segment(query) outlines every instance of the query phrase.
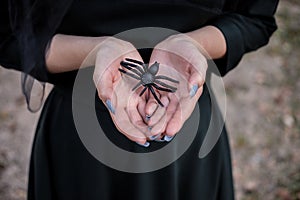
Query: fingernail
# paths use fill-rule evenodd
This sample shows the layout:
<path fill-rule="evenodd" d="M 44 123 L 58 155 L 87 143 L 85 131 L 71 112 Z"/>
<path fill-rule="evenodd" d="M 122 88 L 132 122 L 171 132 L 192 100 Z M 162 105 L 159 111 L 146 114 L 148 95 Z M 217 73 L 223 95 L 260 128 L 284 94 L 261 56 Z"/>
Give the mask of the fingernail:
<path fill-rule="evenodd" d="M 165 140 L 163 139 L 156 139 L 153 141 L 160 142 L 165 142 Z"/>
<path fill-rule="evenodd" d="M 193 85 L 190 91 L 190 97 L 194 97 L 196 94 L 198 89 L 198 85 Z"/>
<path fill-rule="evenodd" d="M 148 138 L 152 141 L 155 140 L 159 137 L 160 137 L 160 134 L 156 134 L 158 135 L 153 135 Z"/>
<path fill-rule="evenodd" d="M 170 142 L 174 137 L 175 136 L 170 136 L 166 135 L 165 134 L 164 139 L 166 142 Z"/>
<path fill-rule="evenodd" d="M 150 115 L 146 115 L 145 120 L 147 122 L 150 120 L 151 116 Z"/>
<path fill-rule="evenodd" d="M 148 142 L 146 142 L 143 144 L 136 142 L 138 145 L 145 147 L 149 147 L 150 145 L 150 143 Z"/>
<path fill-rule="evenodd" d="M 148 127 L 148 131 L 151 131 L 153 127 L 149 126 Z"/>
<path fill-rule="evenodd" d="M 111 102 L 112 101 L 108 99 L 107 101 L 106 99 L 106 104 L 108 109 L 109 109 L 111 113 L 115 114 L 115 110 Z"/>

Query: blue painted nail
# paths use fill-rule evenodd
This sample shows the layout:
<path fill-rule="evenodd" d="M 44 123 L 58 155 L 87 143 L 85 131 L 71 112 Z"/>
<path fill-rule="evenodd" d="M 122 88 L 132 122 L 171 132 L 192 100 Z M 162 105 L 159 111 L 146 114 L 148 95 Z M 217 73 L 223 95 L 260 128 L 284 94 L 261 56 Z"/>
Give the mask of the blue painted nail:
<path fill-rule="evenodd" d="M 150 119 L 152 117 L 150 115 L 146 115 L 145 119 L 147 123 Z"/>
<path fill-rule="evenodd" d="M 166 135 L 165 134 L 164 139 L 166 142 L 170 142 L 174 137 L 175 136 L 170 136 Z"/>
<path fill-rule="evenodd" d="M 160 142 L 165 142 L 165 140 L 163 139 L 156 139 L 153 141 Z"/>
<path fill-rule="evenodd" d="M 160 137 L 160 134 L 156 134 L 158 135 L 153 135 L 148 138 L 152 141 L 155 140 L 159 137 Z"/>
<path fill-rule="evenodd" d="M 148 131 L 151 131 L 153 127 L 149 126 L 148 127 Z"/>
<path fill-rule="evenodd" d="M 115 114 L 115 110 L 111 102 L 112 101 L 108 99 L 107 101 L 106 99 L 106 104 L 108 108 L 110 111 L 111 112 L 114 114 Z"/>
<path fill-rule="evenodd" d="M 137 142 L 135 142 L 139 145 L 145 147 L 149 147 L 150 145 L 150 143 L 148 142 L 143 143 L 145 144 L 141 144 Z"/>
<path fill-rule="evenodd" d="M 193 85 L 193 86 L 190 91 L 190 97 L 194 97 L 196 94 L 199 87 L 197 86 L 199 85 Z"/>

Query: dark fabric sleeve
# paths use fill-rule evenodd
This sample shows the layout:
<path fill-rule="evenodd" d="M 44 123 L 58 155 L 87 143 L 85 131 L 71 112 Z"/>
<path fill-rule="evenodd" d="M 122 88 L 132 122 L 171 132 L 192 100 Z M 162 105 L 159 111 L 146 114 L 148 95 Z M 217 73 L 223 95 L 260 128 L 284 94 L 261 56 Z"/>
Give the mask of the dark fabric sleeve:
<path fill-rule="evenodd" d="M 12 68 L 21 71 L 21 66 L 20 53 L 19 46 L 17 38 L 13 35 L 10 23 L 9 13 L 8 6 L 8 2 L 6 1 L 1 1 L 0 12 L 0 65 L 7 68 Z"/>
<path fill-rule="evenodd" d="M 21 0 L 4 0 L 0 2 L 0 65 L 6 68 L 13 69 L 23 72 L 21 81 L 22 83 L 22 91 L 25 96 L 29 111 L 36 112 L 42 104 L 44 94 L 45 84 L 42 82 L 49 82 L 51 74 L 47 71 L 45 57 L 48 45 L 62 19 L 72 2 L 72 0 Z M 41 84 L 40 101 L 36 104 L 31 103 L 31 92 L 36 79 L 39 80 Z"/>
<path fill-rule="evenodd" d="M 248 52 L 255 50 L 262 46 L 267 44 L 271 35 L 277 28 L 274 16 L 278 3 L 278 0 L 245 0 L 234 4 L 230 2 L 229 9 L 217 18 L 213 20 L 210 24 L 220 29 L 224 35 L 226 40 L 227 48 L 227 53 L 223 58 L 215 60 L 221 74 L 223 76 L 232 69 L 237 66 L 243 55 Z"/>
<path fill-rule="evenodd" d="M 0 15 L 1 19 L 0 23 L 0 63 L 3 67 L 15 69 L 23 72 L 41 81 L 47 82 L 50 75 L 47 70 L 46 66 L 45 57 L 48 45 L 62 19 L 72 2 L 72 0 L 24 0 L 20 1 L 16 0 L 6 0 L 1 1 L 0 10 Z"/>
<path fill-rule="evenodd" d="M 6 68 L 10 69 L 14 69 L 25 73 L 30 75 L 39 80 L 43 81 L 47 81 L 47 72 L 45 64 L 45 50 L 38 52 L 38 46 L 37 44 L 34 52 L 33 49 L 29 49 L 30 45 L 23 40 L 27 36 L 30 34 L 24 34 L 26 28 L 30 32 L 30 27 L 21 27 L 25 24 L 18 19 L 24 16 L 25 10 L 21 4 L 15 5 L 13 1 L 3 0 L 5 1 L 1 1 L 0 12 L 0 19 L 1 17 L 0 26 L 0 65 Z M 31 35 L 32 41 L 34 41 L 33 35 Z M 40 56 L 37 58 L 38 53 Z"/>

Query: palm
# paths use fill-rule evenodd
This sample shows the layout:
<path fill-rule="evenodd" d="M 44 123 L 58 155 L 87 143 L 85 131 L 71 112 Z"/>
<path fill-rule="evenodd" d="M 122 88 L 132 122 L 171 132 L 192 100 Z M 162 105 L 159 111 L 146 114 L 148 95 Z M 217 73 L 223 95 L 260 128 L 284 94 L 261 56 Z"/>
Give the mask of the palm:
<path fill-rule="evenodd" d="M 206 60 L 197 47 L 192 43 L 184 39 L 170 38 L 157 45 L 151 56 L 150 62 L 157 61 L 161 63 L 161 72 L 169 75 L 176 79 L 180 80 L 180 84 L 177 91 L 174 95 L 161 92 L 159 92 L 162 97 L 167 95 L 170 101 L 169 104 L 160 120 L 157 120 L 157 124 L 152 123 L 151 125 L 154 125 L 152 130 L 153 134 L 157 134 L 162 133 L 166 135 L 172 136 L 180 130 L 184 123 L 190 116 L 202 92 L 203 87 L 202 87 L 205 77 L 204 77 L 207 65 Z M 198 87 L 194 89 L 196 85 Z"/>
<path fill-rule="evenodd" d="M 141 110 L 142 104 L 145 100 L 136 95 L 136 93 L 131 90 L 132 88 L 133 80 L 122 77 L 119 71 L 121 61 L 126 57 L 130 57 L 138 60 L 142 60 L 141 57 L 135 48 L 127 42 L 116 39 L 110 39 L 102 43 L 97 50 L 95 68 L 93 79 L 97 88 L 99 97 L 106 105 L 110 112 L 113 122 L 119 131 L 131 140 L 142 144 L 146 144 L 148 127 L 144 122 L 138 111 Z"/>

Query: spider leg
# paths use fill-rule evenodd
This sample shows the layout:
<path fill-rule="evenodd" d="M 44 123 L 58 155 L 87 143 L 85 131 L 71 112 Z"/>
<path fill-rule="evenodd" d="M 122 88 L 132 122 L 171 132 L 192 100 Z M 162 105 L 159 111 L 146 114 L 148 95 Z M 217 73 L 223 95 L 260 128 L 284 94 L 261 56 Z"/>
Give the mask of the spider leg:
<path fill-rule="evenodd" d="M 149 67 L 149 64 L 143 64 L 143 68 L 145 72 L 147 72 Z"/>
<path fill-rule="evenodd" d="M 142 86 L 142 81 L 139 81 L 132 90 L 133 91 L 139 87 L 141 84 Z"/>
<path fill-rule="evenodd" d="M 150 84 L 148 87 L 150 91 L 153 95 L 157 102 L 163 107 L 164 107 L 164 106 L 157 96 L 152 86 Z"/>
<path fill-rule="evenodd" d="M 145 64 L 144 63 L 140 61 L 133 59 L 129 58 L 125 58 L 125 60 L 131 62 L 141 65 Z"/>
<path fill-rule="evenodd" d="M 123 61 L 122 61 L 119 63 L 123 66 L 126 65 L 137 69 L 140 73 L 143 73 L 141 74 L 145 73 L 141 67 L 135 64 Z"/>
<path fill-rule="evenodd" d="M 175 91 L 167 88 L 163 88 L 154 83 L 152 83 L 151 86 L 152 86 L 159 90 L 173 93 L 177 90 L 175 90 Z"/>
<path fill-rule="evenodd" d="M 128 72 L 124 70 L 119 68 L 118 70 L 123 73 L 135 79 L 140 80 L 140 79 L 141 78 L 136 75 Z"/>
<path fill-rule="evenodd" d="M 157 79 L 162 79 L 170 81 L 175 83 L 179 83 L 180 82 L 176 80 L 166 76 L 161 75 L 154 77 Z"/>
<path fill-rule="evenodd" d="M 142 73 L 139 71 L 135 69 L 134 69 L 126 64 L 122 61 L 121 63 L 120 61 L 120 65 L 131 71 L 140 76 L 142 76 Z"/>
<path fill-rule="evenodd" d="M 144 63 L 140 61 L 134 59 L 126 58 L 124 59 L 127 61 L 132 62 L 138 64 L 142 66 L 145 72 L 147 69 L 147 65 Z"/>
<path fill-rule="evenodd" d="M 139 95 L 140 96 L 142 96 L 145 92 L 147 89 L 147 87 L 144 87 L 144 88 Z"/>
<path fill-rule="evenodd" d="M 155 80 L 154 83 L 160 84 L 160 85 L 172 90 L 175 90 L 176 92 L 177 88 L 167 84 L 161 81 L 157 80 Z"/>

